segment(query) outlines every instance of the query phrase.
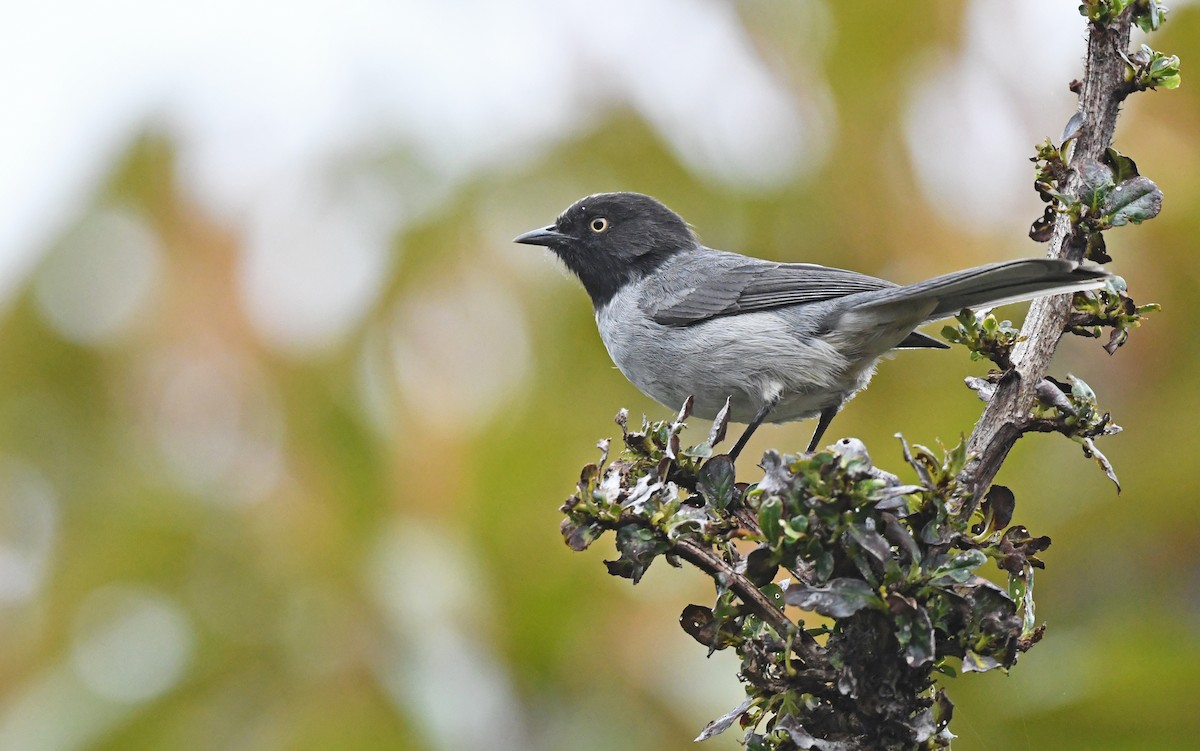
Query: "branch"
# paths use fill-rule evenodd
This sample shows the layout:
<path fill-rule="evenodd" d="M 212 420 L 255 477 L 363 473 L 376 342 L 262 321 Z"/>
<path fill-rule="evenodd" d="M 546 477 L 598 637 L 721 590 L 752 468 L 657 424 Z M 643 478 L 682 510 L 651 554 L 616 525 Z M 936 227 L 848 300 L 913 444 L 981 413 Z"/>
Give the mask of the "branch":
<path fill-rule="evenodd" d="M 781 639 L 786 639 L 797 630 L 795 624 L 756 586 L 745 577 L 737 573 L 734 568 L 712 550 L 692 540 L 684 538 L 674 542 L 672 552 L 681 558 L 691 563 L 718 582 L 728 587 L 738 595 L 756 615 L 772 626 Z"/>
<path fill-rule="evenodd" d="M 782 610 L 778 608 L 766 594 L 747 578 L 736 571 L 734 567 L 724 560 L 711 548 L 683 537 L 672 544 L 672 553 L 694 565 L 712 578 L 737 594 L 752 612 L 773 628 L 781 640 L 791 641 L 792 649 L 811 669 L 821 672 L 825 661 L 821 658 L 814 638 L 806 631 L 790 620 Z"/>
<path fill-rule="evenodd" d="M 1067 295 L 1039 298 L 1033 302 L 1012 355 L 1012 367 L 1001 380 L 968 440 L 968 452 L 973 457 L 963 472 L 962 481 L 979 499 L 984 489 L 990 484 L 1016 441 L 1027 429 L 1037 386 L 1047 374 L 1049 363 L 1068 324 L 1071 313 L 1071 297 Z M 1094 22 L 1089 24 L 1088 49 L 1084 80 L 1071 88 L 1080 92 L 1080 106 L 1076 119 L 1079 124 L 1070 163 L 1071 169 L 1063 191 L 1070 199 L 1081 200 L 1084 186 L 1079 167 L 1085 160 L 1100 160 L 1113 141 L 1120 104 L 1132 89 L 1125 77 L 1129 65 L 1127 53 L 1132 19 L 1128 8 L 1109 25 Z M 1048 257 L 1079 261 L 1083 259 L 1088 239 L 1067 213 L 1059 213 L 1055 219 Z"/>

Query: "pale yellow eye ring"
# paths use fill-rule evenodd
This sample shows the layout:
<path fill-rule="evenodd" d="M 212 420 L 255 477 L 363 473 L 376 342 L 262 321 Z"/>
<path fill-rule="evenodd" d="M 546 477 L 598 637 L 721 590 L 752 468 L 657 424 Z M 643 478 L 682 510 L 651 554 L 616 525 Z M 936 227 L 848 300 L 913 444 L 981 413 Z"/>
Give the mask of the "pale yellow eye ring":
<path fill-rule="evenodd" d="M 599 217 L 592 219 L 589 225 L 592 231 L 596 233 L 601 233 L 607 230 L 609 226 L 609 223 L 607 219 L 603 217 Z"/>

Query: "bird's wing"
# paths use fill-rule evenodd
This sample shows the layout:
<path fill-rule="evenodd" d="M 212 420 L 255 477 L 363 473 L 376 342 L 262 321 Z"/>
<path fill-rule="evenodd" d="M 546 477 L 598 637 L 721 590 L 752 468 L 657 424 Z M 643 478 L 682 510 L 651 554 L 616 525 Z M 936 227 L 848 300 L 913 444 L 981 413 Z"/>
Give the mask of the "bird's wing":
<path fill-rule="evenodd" d="M 647 311 L 656 322 L 663 325 L 686 326 L 716 317 L 830 300 L 857 293 L 893 287 L 891 282 L 850 271 L 810 264 L 781 264 L 734 256 L 740 261 L 732 264 L 725 253 L 725 263 L 707 263 L 704 273 L 666 274 L 659 295 L 653 296 L 654 302 L 647 304 Z"/>

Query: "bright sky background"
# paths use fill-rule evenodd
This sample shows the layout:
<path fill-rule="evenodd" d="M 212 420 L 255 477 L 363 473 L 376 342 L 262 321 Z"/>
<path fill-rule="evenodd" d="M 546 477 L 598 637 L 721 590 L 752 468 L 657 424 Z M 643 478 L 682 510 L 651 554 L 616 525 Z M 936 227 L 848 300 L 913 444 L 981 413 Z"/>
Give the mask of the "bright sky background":
<path fill-rule="evenodd" d="M 169 132 L 180 152 L 181 181 L 202 207 L 243 236 L 242 301 L 258 331 L 272 344 L 302 353 L 329 343 L 349 330 L 377 293 L 388 268 L 387 242 L 406 221 L 437 206 L 462 180 L 480 170 L 517 166 L 590 126 L 618 105 L 639 111 L 699 179 L 771 187 L 817 170 L 837 149 L 837 114 L 824 69 L 834 37 L 853 30 L 831 28 L 823 2 L 811 0 L 802 7 L 811 38 L 794 40 L 812 74 L 784 79 L 761 59 L 730 4 L 708 0 L 612 0 L 601 13 L 586 0 L 395 2 L 391 0 L 310 0 L 294 3 L 218 0 L 200 6 L 176 2 L 64 0 L 50 3 L 7 3 L 0 10 L 0 90 L 5 92 L 0 138 L 0 308 L 9 300 L 49 243 L 78 223 L 94 188 L 137 135 L 151 129 Z M 985 231 L 1027 192 L 1028 172 L 1010 156 L 1041 139 L 1047 105 L 1070 113 L 1069 95 L 1061 89 L 1079 63 L 1075 47 L 1050 42 L 1079 35 L 1075 4 L 1030 0 L 1001 4 L 977 0 L 968 8 L 963 46 L 913 64 L 906 139 L 925 192 L 934 203 L 951 201 L 949 215 Z M 1015 38 L 1037 62 L 1022 67 L 1057 83 L 1052 86 L 1013 79 L 1010 44 Z M 372 161 L 397 153 L 407 160 L 412 174 L 400 181 L 371 169 Z M 120 273 L 150 279 L 152 255 L 133 253 Z M 992 174 L 996 192 L 980 195 L 975 174 Z M 129 228 L 96 244 L 125 245 Z"/>

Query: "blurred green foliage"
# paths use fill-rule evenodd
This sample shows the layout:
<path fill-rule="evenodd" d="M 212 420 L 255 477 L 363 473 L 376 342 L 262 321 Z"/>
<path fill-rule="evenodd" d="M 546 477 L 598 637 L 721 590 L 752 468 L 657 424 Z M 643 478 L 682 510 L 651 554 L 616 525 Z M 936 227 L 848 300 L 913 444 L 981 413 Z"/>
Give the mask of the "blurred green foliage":
<path fill-rule="evenodd" d="M 944 223 L 921 197 L 902 149 L 903 77 L 934 49 L 961 45 L 961 2 L 881 16 L 875 3 L 830 3 L 829 74 L 839 117 L 835 157 L 815 176 L 770 190 L 743 191 L 692 176 L 636 114 L 622 110 L 517 169 L 478 175 L 395 237 L 392 277 L 354 335 L 302 358 L 265 347 L 237 303 L 238 236 L 179 188 L 172 141 L 148 128 L 80 213 L 81 217 L 115 206 L 136 212 L 161 240 L 166 265 L 154 304 L 128 335 L 98 346 L 70 342 L 46 322 L 30 282 L 0 319 L 0 527 L 7 545 L 26 546 L 37 591 L 10 596 L 0 608 L 0 748 L 38 737 L 45 748 L 150 749 L 437 749 L 442 731 L 493 733 L 497 748 L 687 750 L 702 724 L 741 700 L 732 664 L 704 652 L 672 623 L 683 606 L 709 593 L 706 583 L 657 566 L 632 591 L 560 541 L 558 505 L 619 405 L 664 418 L 614 371 L 599 341 L 586 297 L 546 262 L 507 241 L 590 190 L 623 189 L 652 193 L 693 222 L 707 244 L 781 260 L 826 263 L 910 281 L 933 272 L 1042 251 L 1022 237 L 1041 208 L 1035 191 L 1004 231 L 978 235 Z M 1192 698 L 1200 661 L 1200 513 L 1187 453 L 1195 443 L 1200 359 L 1190 313 L 1200 290 L 1193 245 L 1200 231 L 1199 93 L 1186 85 L 1169 95 L 1142 93 L 1123 112 L 1117 143 L 1166 194 L 1163 214 L 1137 230 L 1112 232 L 1107 250 L 1135 297 L 1164 307 L 1113 359 L 1092 341 L 1067 341 L 1054 370 L 1083 372 L 1126 431 L 1104 449 L 1124 481 L 1121 496 L 1066 441 L 1032 436 L 1015 450 L 998 480 L 1018 492 L 1024 523 L 1053 537 L 1050 575 L 1038 578 L 1039 618 L 1050 625 L 1045 639 L 1009 678 L 991 672 L 955 686 L 957 749 L 1033 748 L 1162 751 L 1192 747 L 1200 729 Z M 398 306 L 478 276 L 518 310 L 529 331 L 528 368 L 495 410 L 482 417 L 432 418 L 394 376 L 379 378 L 378 337 L 388 337 Z M 898 430 L 917 443 L 954 442 L 980 411 L 963 380 L 981 367 L 956 351 L 899 354 L 837 420 L 834 433 L 884 447 Z M 788 28 L 756 2 L 737 6 L 752 36 L 786 68 Z M 1195 60 L 1200 13 L 1185 5 L 1155 35 L 1155 46 Z M 761 429 L 743 456 L 801 446 L 812 428 L 802 425 Z M 1067 111 L 1044 114 L 1046 134 L 1058 131 Z M 488 373 L 494 364 L 477 358 L 457 367 Z M 737 748 L 731 736 L 707 747 Z"/>

